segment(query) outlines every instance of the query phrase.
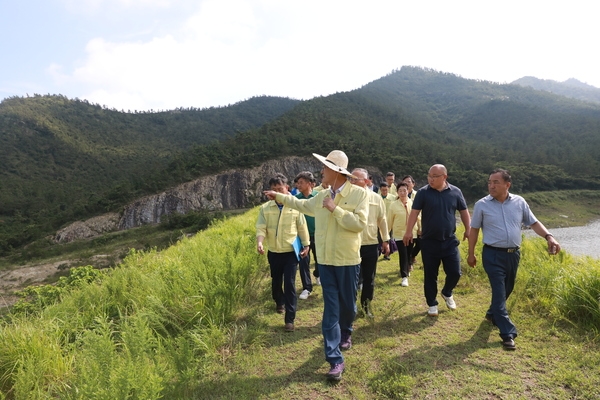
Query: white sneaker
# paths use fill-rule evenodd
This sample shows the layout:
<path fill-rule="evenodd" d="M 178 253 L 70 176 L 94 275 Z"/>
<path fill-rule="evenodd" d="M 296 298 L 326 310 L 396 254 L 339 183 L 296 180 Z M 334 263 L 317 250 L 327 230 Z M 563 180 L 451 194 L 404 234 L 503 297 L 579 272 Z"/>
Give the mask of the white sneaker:
<path fill-rule="evenodd" d="M 407 287 L 409 286 L 408 279 L 409 278 L 406 277 L 402 278 L 401 286 L 403 287 Z"/>
<path fill-rule="evenodd" d="M 301 294 L 299 296 L 300 299 L 304 300 L 308 298 L 311 293 L 310 291 L 306 290 L 307 289 L 303 290 Z"/>
<path fill-rule="evenodd" d="M 451 310 L 456 310 L 457 307 L 455 302 L 452 296 L 447 297 L 442 294 L 442 298 L 445 300 L 447 307 Z"/>
<path fill-rule="evenodd" d="M 358 290 L 361 291 L 362 291 L 363 287 L 363 284 L 362 283 L 358 285 Z"/>
<path fill-rule="evenodd" d="M 316 277 L 316 282 L 315 282 L 317 286 L 320 286 L 321 284 L 320 278 L 318 277 Z"/>
<path fill-rule="evenodd" d="M 428 317 L 429 316 L 433 317 L 438 316 L 438 309 L 437 305 L 435 306 L 433 306 L 429 307 L 428 313 Z"/>

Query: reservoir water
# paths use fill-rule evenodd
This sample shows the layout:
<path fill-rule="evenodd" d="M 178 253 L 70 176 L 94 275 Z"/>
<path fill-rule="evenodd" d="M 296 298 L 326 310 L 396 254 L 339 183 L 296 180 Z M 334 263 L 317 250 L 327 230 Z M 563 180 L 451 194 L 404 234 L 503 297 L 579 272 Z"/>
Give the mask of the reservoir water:
<path fill-rule="evenodd" d="M 561 244 L 562 249 L 573 255 L 585 255 L 600 259 L 600 219 L 585 226 L 575 227 L 548 229 Z M 524 231 L 526 237 L 536 237 L 537 235 L 529 229 Z"/>

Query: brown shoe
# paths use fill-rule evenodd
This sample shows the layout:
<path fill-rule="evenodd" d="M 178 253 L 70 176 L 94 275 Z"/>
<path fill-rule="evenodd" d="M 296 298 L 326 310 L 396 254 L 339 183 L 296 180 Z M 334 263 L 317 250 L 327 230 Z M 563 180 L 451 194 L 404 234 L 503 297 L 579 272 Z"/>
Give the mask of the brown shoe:
<path fill-rule="evenodd" d="M 286 323 L 284 327 L 284 330 L 287 332 L 292 332 L 296 329 L 295 328 L 293 323 Z"/>
<path fill-rule="evenodd" d="M 276 312 L 280 314 L 281 314 L 285 313 L 285 309 L 284 305 L 278 305 L 276 308 Z"/>

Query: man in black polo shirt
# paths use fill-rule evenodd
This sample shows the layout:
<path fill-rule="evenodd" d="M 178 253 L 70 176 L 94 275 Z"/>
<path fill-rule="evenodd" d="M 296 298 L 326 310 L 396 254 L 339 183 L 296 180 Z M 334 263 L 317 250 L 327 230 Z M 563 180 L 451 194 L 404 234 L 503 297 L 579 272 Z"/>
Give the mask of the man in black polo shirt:
<path fill-rule="evenodd" d="M 455 236 L 456 226 L 456 219 L 455 214 L 458 209 L 465 231 L 463 241 L 469 237 L 470 225 L 470 217 L 464 197 L 460 189 L 447 182 L 447 171 L 444 165 L 436 164 L 429 169 L 428 178 L 428 184 L 418 191 L 407 224 L 406 232 L 403 238 L 404 243 L 407 247 L 413 240 L 413 228 L 421 211 L 422 213 L 422 233 L 420 241 L 422 258 L 424 269 L 424 291 L 427 303 L 429 307 L 428 315 L 433 317 L 438 315 L 437 284 L 440 263 L 442 263 L 446 277 L 441 293 L 449 309 L 456 310 L 456 305 L 452 293 L 461 276 L 460 257 L 458 249 L 459 241 Z"/>

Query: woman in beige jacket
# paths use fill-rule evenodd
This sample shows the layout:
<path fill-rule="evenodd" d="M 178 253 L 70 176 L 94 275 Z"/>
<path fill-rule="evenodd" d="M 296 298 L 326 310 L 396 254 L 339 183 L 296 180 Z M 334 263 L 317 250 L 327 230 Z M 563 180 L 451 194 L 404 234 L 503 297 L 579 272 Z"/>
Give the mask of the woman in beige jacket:
<path fill-rule="evenodd" d="M 406 231 L 407 223 L 412 207 L 412 201 L 408 196 L 408 186 L 404 183 L 399 183 L 397 189 L 398 199 L 393 202 L 388 209 L 387 214 L 388 224 L 394 232 L 394 237 L 400 240 L 396 240 L 399 256 L 400 275 L 402 279 L 401 286 L 408 287 L 409 266 L 413 243 L 405 246 L 402 239 Z M 421 225 L 420 214 L 418 220 L 413 229 L 413 236 L 415 237 L 420 233 Z"/>

